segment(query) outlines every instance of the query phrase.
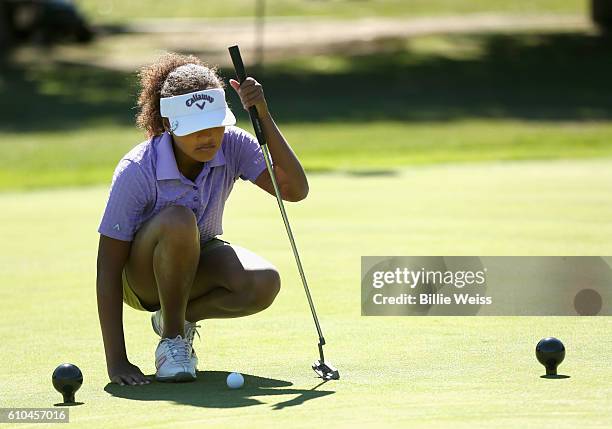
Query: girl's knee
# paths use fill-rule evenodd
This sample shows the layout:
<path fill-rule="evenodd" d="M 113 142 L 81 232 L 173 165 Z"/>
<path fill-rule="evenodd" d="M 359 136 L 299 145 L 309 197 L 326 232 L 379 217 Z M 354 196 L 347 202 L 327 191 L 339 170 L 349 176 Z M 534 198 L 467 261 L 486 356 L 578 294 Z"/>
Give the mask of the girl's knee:
<path fill-rule="evenodd" d="M 161 228 L 169 228 L 173 230 L 187 229 L 192 230 L 194 227 L 197 228 L 197 220 L 193 212 L 188 208 L 184 206 L 168 206 L 160 211 L 156 216 L 156 220 Z"/>
<path fill-rule="evenodd" d="M 277 271 L 273 270 L 262 270 L 260 271 L 243 271 L 240 273 L 234 273 L 230 282 L 233 291 L 235 295 L 235 304 L 237 309 L 248 314 L 253 314 L 268 308 L 274 301 L 280 289 L 280 277 Z"/>
<path fill-rule="evenodd" d="M 279 273 L 275 270 L 263 270 L 251 273 L 252 277 L 252 284 L 253 298 L 251 304 L 252 308 L 258 311 L 268 308 L 274 301 L 280 290 L 281 281 Z"/>
<path fill-rule="evenodd" d="M 179 242 L 183 242 L 187 239 L 196 239 L 199 243 L 199 231 L 196 218 L 192 211 L 188 208 L 183 206 L 170 206 L 165 208 L 156 215 L 155 219 L 156 227 L 159 239 L 174 239 Z"/>

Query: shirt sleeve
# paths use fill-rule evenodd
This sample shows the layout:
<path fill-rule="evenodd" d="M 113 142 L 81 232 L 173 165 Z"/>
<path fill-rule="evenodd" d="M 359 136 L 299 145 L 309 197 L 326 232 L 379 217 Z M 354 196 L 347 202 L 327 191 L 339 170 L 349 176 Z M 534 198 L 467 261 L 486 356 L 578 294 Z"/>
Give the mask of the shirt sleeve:
<path fill-rule="evenodd" d="M 263 152 L 256 138 L 251 134 L 237 127 L 233 127 L 231 143 L 232 146 L 230 151 L 235 170 L 235 178 L 239 177 L 243 180 L 247 180 L 254 182 L 266 168 L 266 166 Z"/>
<path fill-rule="evenodd" d="M 149 203 L 151 197 L 150 187 L 142 168 L 131 160 L 122 160 L 118 165 L 114 174 L 106 207 L 102 217 L 98 232 L 103 235 L 123 241 L 132 241 L 137 230 L 142 220 L 142 215 Z"/>

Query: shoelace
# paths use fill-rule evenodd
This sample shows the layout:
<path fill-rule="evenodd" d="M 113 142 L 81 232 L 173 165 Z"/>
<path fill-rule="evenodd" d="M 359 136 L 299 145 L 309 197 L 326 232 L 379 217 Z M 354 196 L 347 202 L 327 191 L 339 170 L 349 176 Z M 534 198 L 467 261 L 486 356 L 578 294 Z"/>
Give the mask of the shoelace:
<path fill-rule="evenodd" d="M 194 323 L 189 322 L 189 324 L 187 327 L 185 331 L 186 339 L 190 345 L 191 343 L 192 345 L 194 338 L 195 334 L 197 334 L 199 339 L 201 340 L 201 339 L 200 335 L 196 328 L 200 328 L 201 326 Z"/>
<path fill-rule="evenodd" d="M 189 345 L 179 334 L 177 337 L 172 339 L 170 338 L 165 338 L 161 341 L 164 342 L 168 345 L 170 356 L 176 364 L 190 364 L 191 347 Z"/>

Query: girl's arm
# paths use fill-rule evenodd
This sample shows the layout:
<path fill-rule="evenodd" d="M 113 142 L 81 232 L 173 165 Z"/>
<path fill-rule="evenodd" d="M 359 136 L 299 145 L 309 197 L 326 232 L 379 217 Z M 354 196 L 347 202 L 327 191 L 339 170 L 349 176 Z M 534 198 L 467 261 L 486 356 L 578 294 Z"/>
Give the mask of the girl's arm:
<path fill-rule="evenodd" d="M 274 170 L 282 197 L 286 201 L 299 201 L 307 197 L 309 188 L 307 179 L 304 170 L 295 154 L 287 142 L 274 121 L 266 103 L 261 85 L 252 78 L 247 78 L 241 85 L 235 80 L 230 80 L 231 86 L 238 92 L 244 108 L 248 110 L 249 106 L 256 106 L 267 141 L 269 150 L 274 161 Z M 273 185 L 268 171 L 264 170 L 254 183 L 271 194 L 275 195 Z"/>
<path fill-rule="evenodd" d="M 100 235 L 97 264 L 97 294 L 98 310 L 105 350 L 108 374 L 111 381 L 121 384 L 140 384 L 148 381 L 139 368 L 133 365 L 128 361 L 125 344 L 122 316 L 123 305 L 122 290 L 122 271 L 128 259 L 131 246 L 131 242 L 121 241 Z"/>

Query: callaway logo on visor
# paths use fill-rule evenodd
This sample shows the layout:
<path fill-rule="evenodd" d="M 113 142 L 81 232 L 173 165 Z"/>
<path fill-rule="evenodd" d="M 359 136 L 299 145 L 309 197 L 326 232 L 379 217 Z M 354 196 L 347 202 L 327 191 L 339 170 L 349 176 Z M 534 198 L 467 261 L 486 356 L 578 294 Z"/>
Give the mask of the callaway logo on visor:
<path fill-rule="evenodd" d="M 191 98 L 186 101 L 186 106 L 191 108 L 194 104 L 201 109 L 199 110 L 203 110 L 205 106 L 207 100 L 210 104 L 214 102 L 214 98 L 209 95 L 205 94 L 201 94 L 195 93 Z M 199 100 L 203 100 L 202 101 L 201 103 L 196 102 Z"/>

